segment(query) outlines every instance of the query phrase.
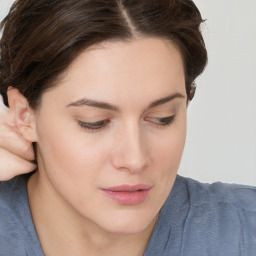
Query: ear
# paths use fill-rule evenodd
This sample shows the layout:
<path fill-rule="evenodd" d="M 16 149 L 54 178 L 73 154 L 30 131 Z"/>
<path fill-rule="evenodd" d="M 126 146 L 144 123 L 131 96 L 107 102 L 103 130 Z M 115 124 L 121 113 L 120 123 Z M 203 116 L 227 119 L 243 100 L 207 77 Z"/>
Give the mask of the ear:
<path fill-rule="evenodd" d="M 15 125 L 20 134 L 28 141 L 33 142 L 37 142 L 36 125 L 35 112 L 30 108 L 27 99 L 20 93 L 18 89 L 10 87 L 9 86 L 7 94 L 9 106 L 10 108 L 14 113 L 14 119 Z"/>

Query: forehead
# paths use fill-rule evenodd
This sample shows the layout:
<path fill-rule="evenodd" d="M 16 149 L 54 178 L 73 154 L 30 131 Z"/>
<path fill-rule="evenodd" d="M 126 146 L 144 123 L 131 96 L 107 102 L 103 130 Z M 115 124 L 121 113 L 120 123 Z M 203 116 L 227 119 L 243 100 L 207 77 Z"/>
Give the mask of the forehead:
<path fill-rule="evenodd" d="M 89 97 L 104 101 L 114 101 L 117 103 L 134 99 L 134 103 L 142 97 L 150 101 L 155 98 L 160 98 L 174 92 L 178 92 L 185 95 L 185 80 L 183 64 L 181 55 L 174 44 L 166 40 L 155 38 L 140 38 L 128 42 L 120 41 L 105 42 L 87 49 L 78 56 L 68 68 L 58 86 L 54 90 L 58 96 L 68 101 L 73 101 L 79 99 L 79 97 Z"/>

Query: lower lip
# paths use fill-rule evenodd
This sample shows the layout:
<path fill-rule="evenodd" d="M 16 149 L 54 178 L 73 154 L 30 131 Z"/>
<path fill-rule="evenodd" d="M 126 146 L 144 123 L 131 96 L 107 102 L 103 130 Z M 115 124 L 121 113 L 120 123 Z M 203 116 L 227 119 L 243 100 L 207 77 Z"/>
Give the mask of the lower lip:
<path fill-rule="evenodd" d="M 120 204 L 127 205 L 134 205 L 142 203 L 147 197 L 149 193 L 150 189 L 143 189 L 145 190 L 141 190 L 133 192 L 112 191 L 110 190 L 102 190 L 106 196 L 107 196 Z"/>

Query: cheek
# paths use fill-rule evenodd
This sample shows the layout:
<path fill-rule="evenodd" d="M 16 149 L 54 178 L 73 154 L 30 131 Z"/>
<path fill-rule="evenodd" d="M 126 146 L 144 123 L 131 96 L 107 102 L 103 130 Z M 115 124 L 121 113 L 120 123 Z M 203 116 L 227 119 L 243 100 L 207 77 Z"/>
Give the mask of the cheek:
<path fill-rule="evenodd" d="M 150 204 L 154 209 L 160 209 L 169 195 L 175 181 L 179 166 L 182 155 L 185 142 L 186 132 L 186 124 L 185 119 L 183 121 L 174 125 L 162 136 L 154 137 L 154 140 L 151 145 L 152 173 L 151 171 L 152 178 L 155 182 L 154 195 L 151 199 Z M 150 175 L 149 173 L 146 175 Z"/>
<path fill-rule="evenodd" d="M 186 117 L 185 115 L 179 120 L 177 120 L 164 136 L 160 137 L 157 141 L 154 142 L 155 145 L 154 150 L 154 158 L 156 173 L 158 179 L 159 189 L 159 198 L 166 198 L 170 192 L 176 177 L 180 163 L 185 143 L 186 135 Z"/>
<path fill-rule="evenodd" d="M 172 171 L 176 171 L 178 168 L 182 155 L 185 143 L 186 137 L 186 121 L 184 117 L 183 120 L 180 120 L 169 129 L 163 136 L 156 138 L 155 137 L 154 146 L 154 155 L 157 160 L 160 164 L 166 165 L 166 168 L 170 167 L 169 168 L 169 173 L 172 169 Z"/>
<path fill-rule="evenodd" d="M 107 150 L 101 145 L 98 143 L 94 143 L 85 136 L 87 135 L 78 130 L 74 129 L 74 127 L 69 124 L 65 124 L 61 125 L 61 129 L 59 129 L 58 124 L 52 125 L 43 125 L 43 123 L 38 131 L 38 146 L 42 160 L 44 169 L 50 177 L 60 180 L 69 180 L 69 182 L 76 182 L 84 178 L 88 179 L 89 176 L 96 175 L 97 171 L 101 169 L 102 165 L 106 162 L 106 154 Z"/>

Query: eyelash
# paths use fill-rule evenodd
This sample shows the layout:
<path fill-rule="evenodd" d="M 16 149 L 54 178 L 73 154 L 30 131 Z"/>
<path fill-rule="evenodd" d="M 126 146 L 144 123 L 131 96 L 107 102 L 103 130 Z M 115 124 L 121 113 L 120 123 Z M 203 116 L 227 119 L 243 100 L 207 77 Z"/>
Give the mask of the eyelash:
<path fill-rule="evenodd" d="M 92 122 L 88 122 L 78 121 L 78 125 L 83 128 L 91 132 L 95 132 L 99 131 L 107 126 L 110 122 L 110 120 L 99 120 L 101 121 Z M 152 121 L 155 124 L 159 126 L 168 126 L 172 124 L 175 120 L 176 115 L 172 115 L 174 116 L 170 116 L 161 118 L 150 118 L 148 117 L 144 120 L 148 121 Z"/>
<path fill-rule="evenodd" d="M 91 132 L 95 132 L 100 130 L 104 128 L 106 126 L 107 126 L 110 121 L 111 120 L 99 120 L 101 121 L 92 122 L 88 122 L 78 121 L 78 125 L 83 128 Z"/>
<path fill-rule="evenodd" d="M 172 116 L 165 117 L 159 118 L 148 118 L 149 120 L 153 120 L 153 121 L 156 125 L 163 126 L 168 126 L 172 124 L 175 120 L 176 115 L 174 115 Z"/>

